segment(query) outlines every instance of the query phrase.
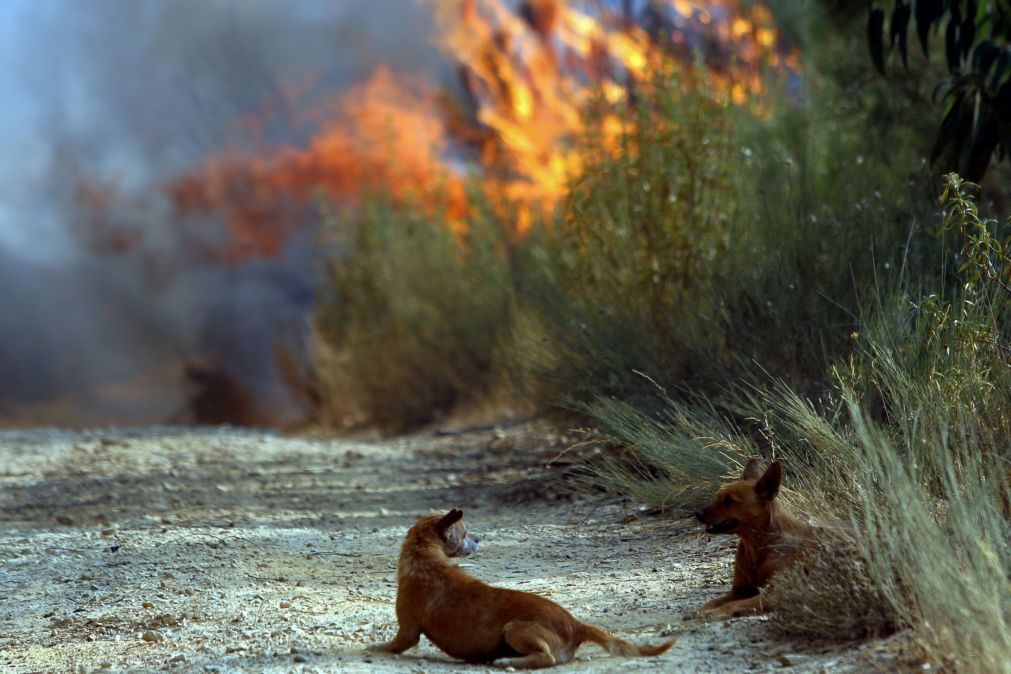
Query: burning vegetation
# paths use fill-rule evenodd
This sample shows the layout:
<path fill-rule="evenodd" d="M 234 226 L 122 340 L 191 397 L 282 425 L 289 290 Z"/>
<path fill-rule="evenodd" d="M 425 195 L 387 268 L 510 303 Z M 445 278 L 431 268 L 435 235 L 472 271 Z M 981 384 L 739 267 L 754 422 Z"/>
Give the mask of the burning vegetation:
<path fill-rule="evenodd" d="M 315 196 L 324 197 L 342 208 L 357 206 L 364 195 L 381 191 L 396 203 L 406 203 L 443 216 L 453 228 L 460 228 L 469 207 L 465 185 L 470 170 L 480 182 L 483 194 L 503 213 L 508 212 L 515 233 L 524 234 L 538 215 L 550 211 L 564 195 L 569 182 L 581 174 L 582 164 L 575 140 L 592 131 L 603 136 L 603 144 L 617 151 L 620 137 L 630 120 L 622 114 L 656 78 L 676 67 L 680 81 L 702 83 L 720 100 L 746 105 L 764 94 L 763 73 L 770 68 L 797 68 L 795 56 L 779 42 L 771 15 L 763 5 L 736 1 L 667 0 L 648 2 L 529 0 L 517 8 L 504 0 L 427 1 L 437 20 L 436 42 L 456 68 L 457 83 L 442 87 L 400 74 L 392 67 L 380 68 L 365 82 L 337 97 L 320 116 L 325 120 L 306 145 L 274 147 L 264 152 L 227 151 L 207 158 L 202 166 L 169 185 L 166 192 L 181 216 L 216 215 L 227 221 L 231 260 L 275 255 L 287 237 L 305 221 Z"/>
<path fill-rule="evenodd" d="M 506 239 L 521 239 L 566 201 L 571 184 L 604 158 L 636 151 L 622 141 L 639 125 L 672 123 L 664 113 L 649 116 L 657 88 L 669 87 L 672 78 L 683 91 L 702 92 L 718 107 L 735 104 L 763 112 L 768 72 L 797 72 L 796 54 L 779 39 L 771 14 L 762 4 L 735 0 L 526 0 L 419 0 L 435 18 L 434 40 L 449 67 L 441 73 L 408 71 L 404 63 L 383 65 L 328 99 L 315 90 L 311 73 L 295 73 L 234 121 L 242 141 L 208 152 L 196 167 L 162 183 L 166 203 L 147 201 L 83 171 L 76 173 L 76 236 L 83 247 L 98 256 L 124 256 L 141 262 L 152 289 L 168 288 L 175 277 L 201 267 L 248 268 L 258 260 L 282 260 L 290 243 L 318 219 L 319 205 L 338 213 L 359 213 L 374 196 L 460 235 L 473 226 L 474 211 L 487 207 Z M 188 398 L 196 419 L 249 423 L 250 394 L 222 396 L 238 403 L 208 412 L 207 401 L 220 396 L 222 377 L 209 375 L 192 363 L 215 362 L 229 372 L 229 391 L 249 388 L 229 354 L 208 341 L 186 358 Z M 167 215 L 172 223 L 172 246 L 144 222 Z M 287 381 L 274 353 L 274 381 Z M 594 156 L 588 156 L 586 139 L 591 137 Z M 355 244 L 340 241 L 350 256 Z"/>

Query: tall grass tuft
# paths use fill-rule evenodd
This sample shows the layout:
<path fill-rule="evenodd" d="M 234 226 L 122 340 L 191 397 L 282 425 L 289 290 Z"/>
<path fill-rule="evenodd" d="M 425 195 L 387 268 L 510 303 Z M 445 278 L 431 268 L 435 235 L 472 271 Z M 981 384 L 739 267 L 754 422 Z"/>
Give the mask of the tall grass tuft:
<path fill-rule="evenodd" d="M 613 415 L 614 403 L 590 410 L 611 437 L 618 437 L 636 458 L 628 466 L 651 465 L 650 471 L 605 469 L 603 479 L 607 484 L 645 482 L 618 487 L 659 506 L 670 502 L 663 479 L 667 474 L 690 480 L 682 465 L 696 465 L 683 456 L 693 451 L 707 458 L 705 438 L 742 437 L 734 418 L 752 419 L 760 446 L 748 446 L 755 432 L 734 444 L 745 453 L 759 452 L 782 461 L 787 469 L 783 498 L 792 509 L 829 525 L 843 524 L 814 552 L 776 580 L 777 608 L 772 621 L 783 629 L 838 640 L 908 629 L 928 661 L 960 671 L 1006 672 L 1011 666 L 1011 368 L 1006 349 L 1006 308 L 1011 297 L 985 274 L 967 275 L 967 286 L 909 301 L 910 285 L 893 284 L 863 308 L 851 350 L 832 369 L 832 392 L 813 400 L 765 373 L 765 384 L 730 385 L 718 410 L 711 403 L 664 401 L 670 411 L 663 417 L 633 409 Z M 947 193 L 946 209 L 962 208 L 966 194 Z M 684 481 L 668 492 L 676 498 L 697 493 Z M 989 260 L 995 275 L 1006 267 L 995 248 Z M 697 484 L 710 487 L 705 476 Z M 649 443 L 635 441 L 644 434 Z"/>
<path fill-rule="evenodd" d="M 727 424 L 712 405 L 701 399 L 688 403 L 677 401 L 659 391 L 666 405 L 655 414 L 646 413 L 632 404 L 612 398 L 601 397 L 585 405 L 584 410 L 597 424 L 593 433 L 596 438 L 620 447 L 622 451 L 615 455 L 607 455 L 595 468 L 598 484 L 664 510 L 683 509 L 701 502 L 715 491 L 725 478 L 740 471 L 747 458 L 756 454 L 757 449 L 749 437 Z"/>
<path fill-rule="evenodd" d="M 867 421 L 858 408 L 850 409 L 859 440 L 861 474 L 855 478 L 869 487 L 856 505 L 853 517 L 864 533 L 857 541 L 871 579 L 902 623 L 911 626 L 927 657 L 961 671 L 997 672 L 1011 670 L 1011 553 L 1009 549 L 1007 514 L 1000 511 L 1008 496 L 1008 450 L 1001 456 L 989 456 L 975 440 L 983 419 L 957 418 L 957 406 L 918 409 L 910 422 L 935 426 L 939 432 L 928 439 L 904 437 L 902 445 L 889 438 L 887 431 Z M 917 447 L 906 444 L 913 439 L 925 440 Z M 948 423 L 942 428 L 937 415 Z"/>

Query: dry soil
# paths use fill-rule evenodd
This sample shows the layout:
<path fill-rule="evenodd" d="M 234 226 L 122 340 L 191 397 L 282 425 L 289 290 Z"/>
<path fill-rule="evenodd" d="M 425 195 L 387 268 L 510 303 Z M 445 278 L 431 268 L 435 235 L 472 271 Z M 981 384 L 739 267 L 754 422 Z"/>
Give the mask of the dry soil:
<path fill-rule="evenodd" d="M 682 615 L 725 589 L 732 565 L 733 539 L 706 536 L 691 521 L 648 515 L 630 503 L 569 492 L 566 461 L 551 462 L 566 440 L 546 426 L 528 425 L 444 435 L 429 433 L 392 441 L 309 439 L 230 429 L 154 428 L 81 432 L 42 430 L 0 432 L 0 670 L 14 672 L 161 671 L 186 672 L 463 672 L 489 669 L 455 663 L 426 642 L 396 658 L 365 653 L 367 644 L 390 638 L 394 631 L 395 562 L 403 535 L 415 518 L 431 509 L 463 506 L 470 529 L 482 538 L 481 551 L 460 564 L 488 583 L 540 593 L 564 605 L 576 616 L 628 640 L 653 643 L 677 633 L 678 645 L 663 657 L 635 660 L 612 658 L 592 644 L 582 646 L 575 661 L 557 670 L 572 672 L 870 671 L 891 666 L 875 642 L 827 645 L 784 641 L 762 617 L 716 622 L 682 621 Z"/>

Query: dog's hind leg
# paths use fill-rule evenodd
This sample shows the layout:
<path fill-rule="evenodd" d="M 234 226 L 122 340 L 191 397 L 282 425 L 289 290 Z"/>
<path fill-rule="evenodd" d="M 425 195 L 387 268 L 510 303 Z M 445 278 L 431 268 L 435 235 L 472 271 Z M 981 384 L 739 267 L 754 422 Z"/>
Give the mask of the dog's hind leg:
<path fill-rule="evenodd" d="M 565 663 L 572 657 L 572 653 L 561 649 L 562 643 L 556 634 L 539 624 L 527 621 L 515 621 L 507 624 L 503 630 L 503 638 L 508 645 L 520 655 L 519 657 L 503 658 L 497 660 L 493 663 L 497 666 L 534 669 Z"/>

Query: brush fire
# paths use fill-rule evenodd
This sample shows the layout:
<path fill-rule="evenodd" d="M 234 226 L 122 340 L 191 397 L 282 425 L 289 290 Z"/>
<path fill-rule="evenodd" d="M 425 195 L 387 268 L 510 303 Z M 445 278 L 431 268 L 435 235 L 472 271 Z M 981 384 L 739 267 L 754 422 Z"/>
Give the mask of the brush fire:
<path fill-rule="evenodd" d="M 728 0 L 416 0 L 433 18 L 433 41 L 446 65 L 441 72 L 418 73 L 393 60 L 329 94 L 312 73 L 293 73 L 270 96 L 234 120 L 246 141 L 209 150 L 190 168 L 162 182 L 156 208 L 117 194 L 116 186 L 81 171 L 76 176 L 77 241 L 97 255 L 149 260 L 145 267 L 162 275 L 192 270 L 196 262 L 230 270 L 282 257 L 293 239 L 311 230 L 321 202 L 340 212 L 355 209 L 375 194 L 435 216 L 455 231 L 465 231 L 474 183 L 514 237 L 521 237 L 551 214 L 583 167 L 578 140 L 592 132 L 601 146 L 619 151 L 622 137 L 640 117 L 630 113 L 660 79 L 675 74 L 680 87 L 698 87 L 720 104 L 748 106 L 761 115 L 769 73 L 798 73 L 797 54 L 779 38 L 771 13 L 762 3 Z M 235 369 L 227 367 L 230 347 L 219 353 L 203 348 L 199 362 L 224 363 L 210 374 L 194 364 L 177 367 L 181 372 L 200 371 L 192 401 L 208 400 L 200 382 L 226 382 L 245 409 L 252 404 Z M 167 210 L 181 241 L 168 256 L 145 241 L 151 230 L 131 224 Z M 213 421 L 273 422 L 271 418 L 243 410 L 214 409 Z M 263 129 L 282 125 L 299 132 L 266 135 Z M 277 345 L 267 337 L 265 359 Z M 202 403 L 190 405 L 198 422 Z"/>
<path fill-rule="evenodd" d="M 273 254 L 305 215 L 305 206 L 319 195 L 343 206 L 356 204 L 362 195 L 381 191 L 395 201 L 441 211 L 452 227 L 462 227 L 468 206 L 464 188 L 468 170 L 475 172 L 487 197 L 516 214 L 511 225 L 519 235 L 528 230 L 537 215 L 550 211 L 564 195 L 567 183 L 580 174 L 580 158 L 575 141 L 588 130 L 590 108 L 599 105 L 594 128 L 614 148 L 629 123 L 620 113 L 632 102 L 636 91 L 676 67 L 682 81 L 705 81 L 716 97 L 742 106 L 759 99 L 765 91 L 762 74 L 769 69 L 797 68 L 796 56 L 779 43 L 770 12 L 760 4 L 736 1 L 668 0 L 659 2 L 531 0 L 518 5 L 501 0 L 422 0 L 431 8 L 439 26 L 434 40 L 456 69 L 459 81 L 450 86 L 407 80 L 391 67 L 381 67 L 368 80 L 338 97 L 312 141 L 302 147 L 279 147 L 262 154 L 224 153 L 208 158 L 203 166 L 168 186 L 168 195 L 180 214 L 211 213 L 223 216 L 231 233 L 232 257 Z"/>

